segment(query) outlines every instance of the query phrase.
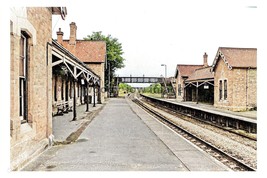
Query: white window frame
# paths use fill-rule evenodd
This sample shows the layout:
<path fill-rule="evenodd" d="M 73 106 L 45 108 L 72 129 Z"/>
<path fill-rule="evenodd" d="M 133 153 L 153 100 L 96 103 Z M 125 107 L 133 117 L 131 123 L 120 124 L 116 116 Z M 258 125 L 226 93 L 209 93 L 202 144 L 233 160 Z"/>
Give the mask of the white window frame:
<path fill-rule="evenodd" d="M 27 118 L 25 116 L 25 91 L 27 76 L 26 72 L 27 49 L 27 37 L 25 37 L 21 32 L 21 38 L 23 38 L 24 48 L 23 50 L 24 56 L 21 56 L 21 54 L 20 54 L 20 58 L 23 58 L 23 77 L 22 75 L 21 77 L 19 73 L 19 115 L 21 121 L 25 121 L 20 123 L 24 123 L 27 122 Z"/>

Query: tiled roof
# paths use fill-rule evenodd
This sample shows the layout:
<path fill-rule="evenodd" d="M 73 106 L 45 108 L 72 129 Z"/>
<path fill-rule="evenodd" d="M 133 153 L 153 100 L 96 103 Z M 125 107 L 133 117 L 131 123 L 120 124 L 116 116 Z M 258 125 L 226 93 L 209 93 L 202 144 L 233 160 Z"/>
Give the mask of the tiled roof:
<path fill-rule="evenodd" d="M 72 53 L 67 49 L 56 41 L 57 40 L 52 40 L 52 44 L 54 48 L 60 50 L 58 51 L 62 51 L 65 55 L 69 56 L 72 61 L 70 62 L 74 62 L 77 63 L 83 67 L 87 70 L 88 70 L 96 76 L 99 77 L 99 75 L 98 75 L 93 71 L 86 66 L 88 65 L 86 65 Z"/>
<path fill-rule="evenodd" d="M 249 67 L 256 68 L 257 66 L 257 49 L 255 48 L 237 48 L 223 47 L 219 47 L 212 66 L 215 67 L 218 61 L 219 56 L 223 55 L 224 57 L 225 62 L 229 64 L 227 64 L 230 68 L 233 67 Z"/>
<path fill-rule="evenodd" d="M 76 40 L 76 45 L 74 49 L 70 49 L 82 62 L 97 63 L 103 63 L 105 62 L 106 54 L 106 45 L 105 41 L 94 41 L 80 40 Z M 69 44 L 68 46 L 69 40 L 65 40 L 64 39 L 63 44 L 66 48 L 71 48 Z"/>
<path fill-rule="evenodd" d="M 196 69 L 201 68 L 204 66 L 202 65 L 190 65 L 178 64 L 176 70 L 175 78 L 176 77 L 177 77 L 179 71 L 179 75 L 182 76 L 188 76 L 192 74 Z"/>
<path fill-rule="evenodd" d="M 192 73 L 186 81 L 204 80 L 207 79 L 214 79 L 214 74 L 215 73 L 211 72 L 211 68 L 213 67 L 204 67 L 206 68 L 201 68 L 194 70 L 196 71 Z"/>

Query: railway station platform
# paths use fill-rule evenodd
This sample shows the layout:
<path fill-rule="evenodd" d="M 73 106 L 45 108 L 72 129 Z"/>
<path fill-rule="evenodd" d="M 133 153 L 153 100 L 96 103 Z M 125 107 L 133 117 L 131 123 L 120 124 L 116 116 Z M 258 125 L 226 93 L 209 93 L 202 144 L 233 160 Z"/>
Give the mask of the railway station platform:
<path fill-rule="evenodd" d="M 94 106 L 93 108 L 93 104 L 89 104 L 89 112 L 86 112 L 86 105 L 81 105 L 77 106 L 76 111 L 77 109 L 77 119 L 76 121 L 72 121 L 73 119 L 73 112 L 64 113 L 63 115 L 58 115 L 53 117 L 52 120 L 52 133 L 54 137 L 54 142 L 64 142 L 70 135 L 72 133 L 76 132 L 84 123 L 88 117 L 90 117 L 100 110 L 101 110 L 104 105 L 105 104 L 96 104 L 95 108 Z"/>
<path fill-rule="evenodd" d="M 248 111 L 236 112 L 228 110 L 222 109 L 217 108 L 210 104 L 199 103 L 187 101 L 184 102 L 178 101 L 175 99 L 162 99 L 164 100 L 171 101 L 169 102 L 177 103 L 190 106 L 196 107 L 209 110 L 228 114 L 238 116 L 245 117 L 247 118 L 256 120 L 257 118 L 257 111 Z"/>
<path fill-rule="evenodd" d="M 196 147 L 165 126 L 148 114 L 129 99 L 119 98 L 111 98 L 105 105 L 101 111 L 94 118 L 74 143 L 58 145 L 52 147 L 45 152 L 23 169 L 25 171 L 228 171 L 229 169 L 206 153 Z"/>

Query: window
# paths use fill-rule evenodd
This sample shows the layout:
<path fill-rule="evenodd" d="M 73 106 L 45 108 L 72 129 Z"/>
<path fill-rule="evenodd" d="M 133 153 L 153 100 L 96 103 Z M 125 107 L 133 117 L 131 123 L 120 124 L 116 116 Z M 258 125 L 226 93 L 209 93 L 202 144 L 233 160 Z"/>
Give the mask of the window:
<path fill-rule="evenodd" d="M 227 98 L 227 80 L 224 80 L 224 100 L 228 99 Z"/>
<path fill-rule="evenodd" d="M 222 98 L 222 80 L 220 80 L 219 83 L 219 100 L 223 99 Z"/>
<path fill-rule="evenodd" d="M 28 55 L 27 57 L 28 51 L 28 40 L 27 35 L 23 32 L 21 32 L 20 45 L 20 49 L 19 68 L 19 114 L 21 122 L 22 123 L 26 123 L 27 121 L 27 61 Z"/>

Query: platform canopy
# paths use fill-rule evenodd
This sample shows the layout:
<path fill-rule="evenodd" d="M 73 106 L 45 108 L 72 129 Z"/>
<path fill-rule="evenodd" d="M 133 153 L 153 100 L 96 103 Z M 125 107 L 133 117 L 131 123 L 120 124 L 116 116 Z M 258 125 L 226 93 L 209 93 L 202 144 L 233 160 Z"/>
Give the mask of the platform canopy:
<path fill-rule="evenodd" d="M 85 78 L 88 83 L 90 81 L 94 83 L 92 84 L 99 85 L 100 83 L 100 77 L 92 71 L 82 62 L 70 52 L 65 48 L 54 40 L 52 42 L 52 53 L 53 57 L 52 62 L 52 67 L 59 65 L 61 65 L 65 66 L 64 68 L 70 72 L 73 77 L 73 78 L 77 80 L 79 76 L 83 76 L 83 78 Z"/>

